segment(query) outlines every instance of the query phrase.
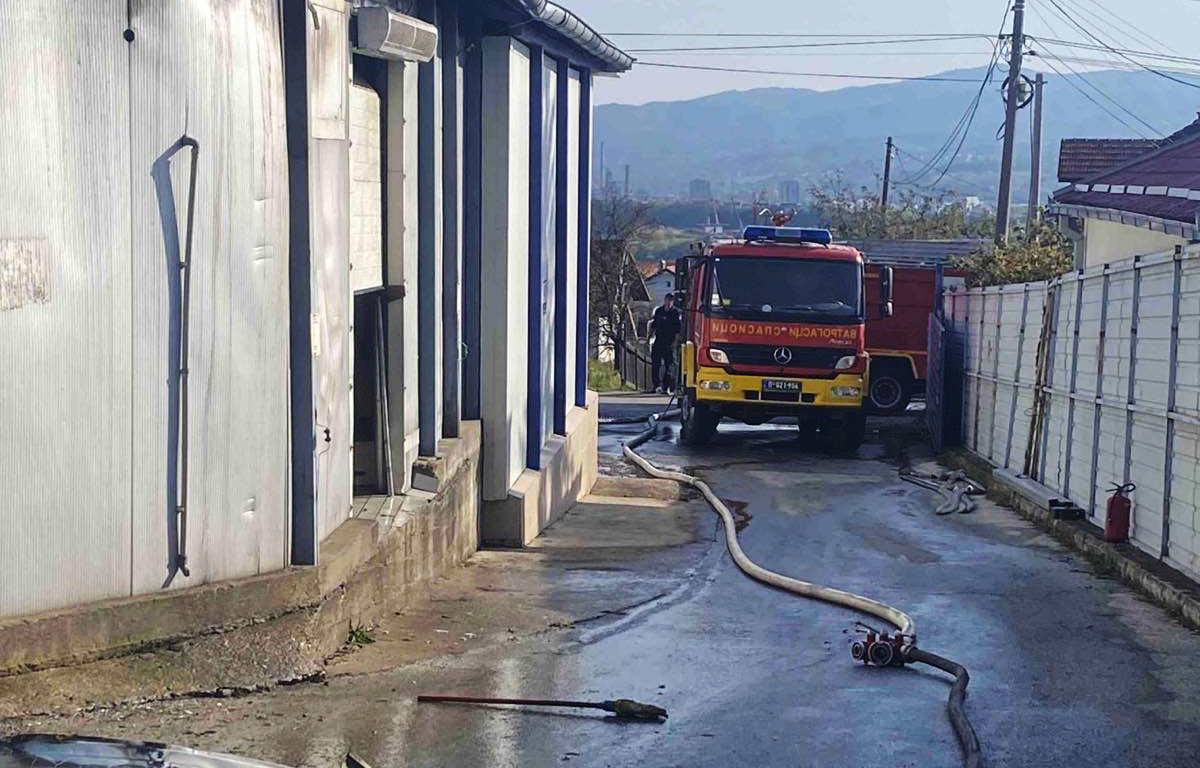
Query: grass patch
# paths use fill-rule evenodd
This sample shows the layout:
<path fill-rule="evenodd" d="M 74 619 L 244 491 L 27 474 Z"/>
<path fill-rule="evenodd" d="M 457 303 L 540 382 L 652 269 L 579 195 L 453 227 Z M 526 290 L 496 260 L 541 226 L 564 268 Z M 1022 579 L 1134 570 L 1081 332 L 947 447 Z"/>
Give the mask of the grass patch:
<path fill-rule="evenodd" d="M 615 367 L 609 363 L 597 360 L 588 360 L 588 388 L 597 392 L 632 391 L 633 387 L 623 384 Z"/>
<path fill-rule="evenodd" d="M 670 262 L 679 257 L 687 254 L 689 244 L 697 241 L 699 237 L 695 234 L 681 229 L 665 226 L 658 226 L 650 229 L 638 237 L 635 247 L 636 256 L 637 260 L 645 262 L 663 260 Z"/>
<path fill-rule="evenodd" d="M 375 643 L 375 640 L 371 635 L 369 629 L 362 625 L 352 625 L 349 631 L 348 638 L 348 643 L 357 646 L 363 646 Z"/>

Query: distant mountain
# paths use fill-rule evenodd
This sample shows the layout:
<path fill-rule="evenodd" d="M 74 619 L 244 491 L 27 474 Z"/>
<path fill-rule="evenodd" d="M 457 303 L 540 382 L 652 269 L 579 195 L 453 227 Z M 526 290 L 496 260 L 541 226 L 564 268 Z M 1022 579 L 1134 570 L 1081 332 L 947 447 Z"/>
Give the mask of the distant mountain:
<path fill-rule="evenodd" d="M 765 187 L 774 197 L 780 181 L 798 178 L 804 191 L 830 172 L 841 171 L 849 182 L 873 185 L 882 168 L 885 138 L 890 134 L 903 152 L 893 168 L 893 178 L 903 182 L 921 166 L 912 157 L 930 158 L 946 139 L 977 90 L 985 69 L 947 71 L 946 76 L 967 78 L 974 82 L 900 82 L 820 92 L 805 89 L 771 88 L 725 92 L 687 101 L 598 106 L 594 114 L 595 161 L 598 174 L 602 141 L 605 165 L 617 183 L 623 183 L 624 165 L 631 165 L 631 189 L 656 194 L 685 195 L 689 179 L 709 179 L 718 197 Z M 1150 131 L 1078 79 L 1067 81 L 1051 72 L 1046 75 L 1043 140 L 1043 193 L 1055 190 L 1058 146 L 1063 137 L 1135 137 L 1140 134 L 1116 120 L 1081 93 L 1080 89 L 1149 136 Z M 1088 73 L 1087 81 L 1159 130 L 1159 138 L 1195 120 L 1200 94 L 1148 72 L 1105 71 Z M 940 187 L 994 202 L 1001 149 L 997 136 L 1004 120 L 999 76 L 987 88 L 962 151 Z M 1030 105 L 1019 115 L 1014 182 L 1014 202 L 1024 202 L 1028 196 Z M 937 175 L 933 174 L 921 180 L 928 185 Z"/>

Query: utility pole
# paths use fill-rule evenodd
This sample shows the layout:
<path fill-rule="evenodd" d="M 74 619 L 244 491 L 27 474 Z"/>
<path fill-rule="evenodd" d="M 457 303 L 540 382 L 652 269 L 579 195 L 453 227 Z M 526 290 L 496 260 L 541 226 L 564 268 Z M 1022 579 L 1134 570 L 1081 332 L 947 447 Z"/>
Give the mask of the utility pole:
<path fill-rule="evenodd" d="M 888 203 L 892 156 L 893 152 L 893 137 L 887 137 L 881 200 L 881 211 L 886 214 Z"/>
<path fill-rule="evenodd" d="M 1009 223 L 1012 173 L 1015 135 L 1016 112 L 1019 106 L 1023 41 L 1023 28 L 1025 0 L 1015 0 L 1012 32 L 1009 77 L 1007 88 L 1006 110 L 1001 170 L 996 220 L 996 242 L 1001 245 L 1007 240 Z"/>
<path fill-rule="evenodd" d="M 1033 131 L 1031 151 L 1031 171 L 1029 204 L 1027 220 L 1027 232 L 1032 230 L 1034 225 L 1040 218 L 1040 189 L 1042 118 L 1044 77 L 1042 73 L 1038 73 L 1035 78 L 1034 91 Z"/>

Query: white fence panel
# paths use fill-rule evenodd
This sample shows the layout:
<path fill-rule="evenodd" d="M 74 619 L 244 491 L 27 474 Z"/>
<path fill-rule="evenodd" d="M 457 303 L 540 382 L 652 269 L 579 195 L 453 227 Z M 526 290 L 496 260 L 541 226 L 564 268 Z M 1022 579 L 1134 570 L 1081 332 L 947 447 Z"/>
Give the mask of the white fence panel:
<path fill-rule="evenodd" d="M 1131 539 L 1136 546 L 1163 559 L 1193 577 L 1200 578 L 1200 249 L 1193 245 L 1182 252 L 1150 255 L 1066 275 L 1046 283 L 1007 286 L 948 293 L 944 306 L 949 323 L 964 339 L 963 441 L 968 448 L 997 465 L 1024 473 L 1027 455 L 1037 456 L 1029 474 L 1085 510 L 1093 524 L 1104 526 L 1106 501 L 1114 484 L 1134 482 Z M 1039 348 L 1045 343 L 1046 369 L 1039 372 Z M 1043 398 L 1040 420 L 1037 413 L 1038 375 Z"/>
<path fill-rule="evenodd" d="M 997 382 L 998 365 L 999 321 L 1003 295 L 999 289 L 985 292 L 980 319 L 980 359 L 981 395 L 976 404 L 975 424 L 976 442 L 980 453 L 991 460 L 995 458 L 995 437 L 1000 428 L 995 417 L 1000 388 Z"/>

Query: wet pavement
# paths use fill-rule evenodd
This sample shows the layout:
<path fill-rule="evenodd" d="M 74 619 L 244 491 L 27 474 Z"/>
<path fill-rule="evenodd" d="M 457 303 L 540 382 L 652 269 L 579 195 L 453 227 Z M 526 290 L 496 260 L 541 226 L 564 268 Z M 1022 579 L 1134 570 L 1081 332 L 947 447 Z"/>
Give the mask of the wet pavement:
<path fill-rule="evenodd" d="M 715 516 L 693 505 L 694 518 L 679 513 L 671 534 L 645 540 L 624 530 L 610 551 L 603 523 L 560 528 L 559 550 L 575 552 L 539 576 L 541 604 L 568 615 L 576 602 L 584 619 L 516 634 L 509 640 L 433 654 L 403 663 L 345 667 L 328 680 L 229 699 L 187 699 L 21 724 L 25 727 L 159 738 L 298 765 L 330 766 L 349 748 L 379 768 L 387 766 L 957 766 L 961 755 L 944 711 L 949 682 L 945 674 L 922 668 L 879 670 L 852 663 L 847 649 L 855 613 L 769 589 L 742 576 L 723 551 Z M 1200 749 L 1200 638 L 1015 515 L 985 502 L 975 514 L 935 518 L 936 495 L 897 481 L 897 467 L 928 461 L 919 417 L 871 420 L 867 443 L 855 458 L 832 458 L 796 439 L 794 427 L 723 425 L 712 447 L 681 449 L 670 429 L 642 449 L 653 460 L 703 475 L 738 514 L 744 550 L 765 568 L 854 591 L 894 604 L 914 617 L 922 646 L 966 665 L 972 674 L 967 705 L 990 766 L 1192 766 Z M 633 698 L 669 709 L 665 723 L 622 722 L 598 713 L 414 704 L 417 692 L 581 699 Z M 628 397 L 604 404 L 604 417 L 635 415 L 664 405 Z M 603 426 L 600 450 L 613 453 L 638 426 Z M 604 591 L 620 609 L 594 612 Z M 438 608 L 447 621 L 456 615 L 453 602 Z M 539 613 L 511 608 L 522 623 Z"/>

